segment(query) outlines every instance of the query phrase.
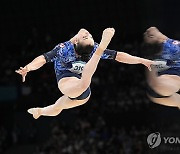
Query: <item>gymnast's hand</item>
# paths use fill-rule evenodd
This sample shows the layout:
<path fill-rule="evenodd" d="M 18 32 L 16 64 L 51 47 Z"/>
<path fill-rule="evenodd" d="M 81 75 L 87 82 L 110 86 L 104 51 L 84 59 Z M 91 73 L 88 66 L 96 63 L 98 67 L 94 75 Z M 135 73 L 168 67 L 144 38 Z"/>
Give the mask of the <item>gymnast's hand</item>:
<path fill-rule="evenodd" d="M 15 72 L 21 75 L 22 75 L 22 82 L 25 82 L 25 78 L 27 74 L 29 71 L 27 66 L 23 67 L 21 67 L 17 70 Z"/>
<path fill-rule="evenodd" d="M 142 58 L 141 60 L 141 64 L 145 65 L 149 70 L 150 72 L 152 70 L 151 66 L 155 64 L 155 62 L 151 60 L 145 59 Z"/>

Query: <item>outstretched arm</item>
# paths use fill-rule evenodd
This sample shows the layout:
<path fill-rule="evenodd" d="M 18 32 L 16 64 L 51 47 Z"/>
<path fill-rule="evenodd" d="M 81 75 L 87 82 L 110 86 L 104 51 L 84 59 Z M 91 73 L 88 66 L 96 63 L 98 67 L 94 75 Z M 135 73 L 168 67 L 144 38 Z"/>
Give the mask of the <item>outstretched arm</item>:
<path fill-rule="evenodd" d="M 151 68 L 150 66 L 155 63 L 153 62 L 155 61 L 153 61 L 146 59 L 135 56 L 133 56 L 129 54 L 122 52 L 117 52 L 117 54 L 115 60 L 119 62 L 130 64 L 142 64 L 146 66 L 151 72 Z"/>
<path fill-rule="evenodd" d="M 45 57 L 42 55 L 41 55 L 37 57 L 31 62 L 25 66 L 28 70 L 29 71 L 37 70 L 38 69 L 43 66 L 46 62 Z"/>
<path fill-rule="evenodd" d="M 41 55 L 37 57 L 31 62 L 24 67 L 21 67 L 17 70 L 15 72 L 21 75 L 22 75 L 22 80 L 24 83 L 25 79 L 25 78 L 28 72 L 39 69 L 41 67 L 46 63 L 46 60 L 44 56 L 42 55 Z"/>

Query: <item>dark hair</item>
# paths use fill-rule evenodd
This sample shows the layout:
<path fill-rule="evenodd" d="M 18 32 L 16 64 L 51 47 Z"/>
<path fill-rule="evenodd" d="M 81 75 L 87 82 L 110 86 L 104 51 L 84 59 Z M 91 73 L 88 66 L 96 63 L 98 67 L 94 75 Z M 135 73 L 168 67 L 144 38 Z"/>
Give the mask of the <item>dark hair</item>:
<path fill-rule="evenodd" d="M 79 60 L 87 62 L 88 61 L 90 57 L 90 53 L 93 51 L 94 47 L 93 45 L 89 45 L 75 44 L 74 46 L 76 53 L 80 56 Z"/>
<path fill-rule="evenodd" d="M 162 43 L 149 43 L 143 42 L 142 46 L 141 47 L 141 52 L 143 55 L 145 57 L 149 59 L 153 59 L 159 57 L 161 54 L 163 47 Z"/>

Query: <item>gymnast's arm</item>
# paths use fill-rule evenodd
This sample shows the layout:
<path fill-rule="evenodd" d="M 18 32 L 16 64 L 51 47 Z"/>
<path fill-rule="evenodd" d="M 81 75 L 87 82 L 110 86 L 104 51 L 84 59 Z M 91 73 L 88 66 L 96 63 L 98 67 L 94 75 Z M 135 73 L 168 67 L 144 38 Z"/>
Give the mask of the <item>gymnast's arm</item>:
<path fill-rule="evenodd" d="M 21 68 L 15 71 L 15 72 L 21 75 L 22 75 L 22 80 L 24 83 L 25 79 L 25 78 L 28 72 L 36 70 L 43 66 L 45 63 L 49 62 L 53 62 L 57 55 L 57 51 L 61 48 L 60 47 L 58 44 L 54 49 L 37 57 L 31 62 L 24 67 L 19 67 Z"/>
<path fill-rule="evenodd" d="M 26 65 L 25 67 L 25 69 L 26 67 L 28 72 L 31 71 L 36 70 L 43 66 L 46 62 L 46 60 L 44 56 L 43 55 L 39 55 L 41 56 L 36 57 L 33 61 Z"/>
<path fill-rule="evenodd" d="M 17 70 L 15 72 L 21 75 L 22 75 L 22 80 L 24 83 L 25 79 L 25 78 L 28 72 L 39 69 L 41 67 L 46 63 L 46 60 L 44 56 L 42 55 L 41 55 L 37 57 L 31 62 L 24 67 L 21 67 Z"/>
<path fill-rule="evenodd" d="M 119 62 L 125 63 L 128 64 L 141 64 L 145 65 L 151 72 L 151 65 L 155 63 L 154 62 L 150 60 L 142 58 L 136 56 L 132 56 L 132 55 L 126 53 L 113 50 L 107 49 L 104 52 L 104 53 L 101 58 L 104 59 L 113 59 Z"/>
<path fill-rule="evenodd" d="M 150 60 L 142 58 L 135 56 L 133 56 L 127 53 L 123 52 L 117 52 L 115 59 L 116 61 L 128 64 L 142 64 L 146 66 L 146 68 L 147 66 L 150 71 L 151 69 L 150 65 L 151 66 L 153 63 L 154 65 L 154 62 Z"/>
<path fill-rule="evenodd" d="M 133 56 L 127 53 L 123 52 L 117 52 L 117 54 L 115 60 L 119 62 L 130 64 L 140 64 L 144 62 L 145 61 L 147 61 L 147 59 L 142 58 L 135 56 Z"/>

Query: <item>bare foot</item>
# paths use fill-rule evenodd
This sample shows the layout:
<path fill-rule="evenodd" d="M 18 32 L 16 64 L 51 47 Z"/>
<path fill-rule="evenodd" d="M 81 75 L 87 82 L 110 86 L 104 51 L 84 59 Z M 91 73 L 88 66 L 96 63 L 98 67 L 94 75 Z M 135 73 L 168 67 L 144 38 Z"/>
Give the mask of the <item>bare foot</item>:
<path fill-rule="evenodd" d="M 100 44 L 99 45 L 98 49 L 102 49 L 100 50 L 96 50 L 95 53 L 100 56 L 101 56 L 109 44 L 113 36 L 114 36 L 115 30 L 114 28 L 106 28 L 103 32 Z"/>

